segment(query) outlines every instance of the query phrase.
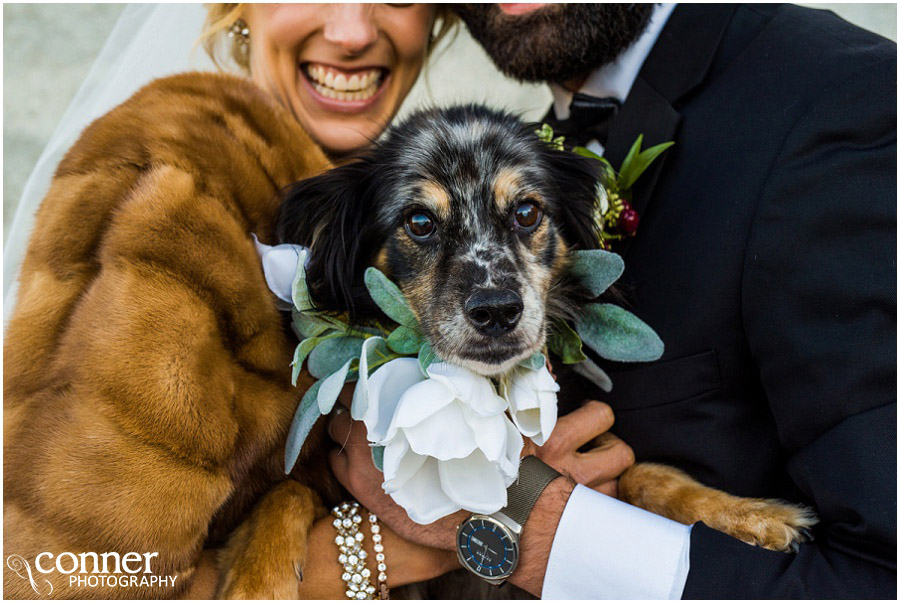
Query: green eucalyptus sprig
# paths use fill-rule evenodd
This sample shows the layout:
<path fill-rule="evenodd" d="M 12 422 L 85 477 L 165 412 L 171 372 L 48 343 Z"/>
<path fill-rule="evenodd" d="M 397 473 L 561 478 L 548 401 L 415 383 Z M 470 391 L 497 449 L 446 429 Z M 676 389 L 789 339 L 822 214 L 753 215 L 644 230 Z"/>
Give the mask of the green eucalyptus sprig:
<path fill-rule="evenodd" d="M 285 449 L 285 473 L 289 472 L 299 455 L 301 447 L 318 417 L 331 411 L 344 384 L 358 380 L 363 353 L 365 357 L 364 373 L 369 373 L 396 358 L 416 356 L 423 374 L 438 358 L 428 341 L 414 312 L 398 287 L 376 268 L 368 268 L 363 278 L 371 298 L 392 322 L 390 328 L 378 323 L 365 326 L 352 326 L 343 318 L 315 310 L 310 301 L 304 265 L 308 251 L 299 253 L 297 272 L 292 286 L 293 312 L 293 327 L 300 341 L 293 357 L 292 382 L 295 386 L 304 365 L 316 380 L 304 395 L 294 415 Z M 611 304 L 593 303 L 585 306 L 573 324 L 559 318 L 549 326 L 545 348 L 608 392 L 613 385 L 607 374 L 584 354 L 583 347 L 585 343 L 602 358 L 623 362 L 653 361 L 662 355 L 663 343 L 652 329 L 631 313 Z M 579 250 L 573 252 L 568 269 L 595 297 L 599 297 L 622 275 L 624 265 L 620 256 L 604 250 Z M 545 353 L 536 353 L 518 365 L 529 370 L 540 370 L 546 363 Z M 361 419 L 366 411 L 367 400 L 363 396 L 354 398 L 351 413 L 354 419 Z M 372 453 L 377 467 L 381 465 L 381 450 L 375 446 Z"/>
<path fill-rule="evenodd" d="M 632 197 L 632 189 L 637 180 L 662 153 L 675 143 L 670 141 L 642 150 L 643 134 L 637 137 L 617 172 L 607 159 L 582 146 L 577 146 L 571 149 L 576 154 L 599 161 L 604 167 L 604 173 L 595 204 L 594 219 L 597 225 L 598 239 L 602 249 L 610 250 L 613 242 L 622 240 L 635 234 L 640 221 L 640 217 L 629 201 Z M 557 150 L 564 150 L 565 136 L 556 136 L 549 124 L 543 124 L 536 132 L 538 138 Z"/>

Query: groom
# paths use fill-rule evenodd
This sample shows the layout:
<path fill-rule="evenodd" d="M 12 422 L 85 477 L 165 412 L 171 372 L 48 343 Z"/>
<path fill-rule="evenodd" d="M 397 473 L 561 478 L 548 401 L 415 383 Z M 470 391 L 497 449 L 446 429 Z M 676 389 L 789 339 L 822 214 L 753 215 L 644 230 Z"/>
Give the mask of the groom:
<path fill-rule="evenodd" d="M 617 249 L 627 267 L 621 282 L 637 314 L 655 328 L 667 346 L 664 358 L 650 366 L 605 365 L 616 387 L 610 395 L 572 382 L 562 385 L 572 401 L 592 397 L 608 402 L 616 414 L 615 433 L 632 447 L 639 461 L 656 461 L 680 467 L 705 484 L 741 496 L 777 498 L 813 506 L 821 518 L 813 541 L 792 556 L 752 547 L 696 523 L 673 577 L 660 578 L 659 597 L 708 598 L 895 598 L 896 592 L 896 45 L 823 12 L 782 5 L 462 5 L 456 10 L 500 69 L 517 80 L 549 82 L 555 99 L 547 120 L 567 135 L 567 143 L 588 145 L 619 166 L 637 135 L 644 134 L 644 147 L 671 140 L 675 142 L 636 183 L 630 202 L 641 217 L 636 234 Z M 605 536 L 601 510 L 593 517 L 565 518 L 559 526 L 576 521 L 593 540 L 580 555 L 573 544 L 544 533 L 539 564 L 548 579 L 531 592 L 554 598 L 628 598 L 594 550 L 618 547 L 639 565 L 659 552 Z M 362 503 L 379 509 L 377 476 L 366 482 L 363 456 L 340 463 L 335 470 Z M 568 493 L 553 500 L 541 497 L 546 525 L 557 525 Z M 556 567 L 586 563 L 596 576 L 550 578 Z M 402 534 L 441 546 L 436 528 L 397 527 Z"/>

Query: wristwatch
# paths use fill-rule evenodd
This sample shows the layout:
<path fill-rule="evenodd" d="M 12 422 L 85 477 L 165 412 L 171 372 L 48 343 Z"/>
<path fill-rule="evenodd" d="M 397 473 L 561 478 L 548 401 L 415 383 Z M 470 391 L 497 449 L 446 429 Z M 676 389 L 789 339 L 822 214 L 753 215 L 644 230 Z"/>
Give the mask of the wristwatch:
<path fill-rule="evenodd" d="M 548 484 L 560 474 L 533 455 L 521 460 L 518 479 L 507 489 L 508 505 L 492 515 L 473 514 L 458 527 L 456 543 L 460 563 L 468 570 L 494 585 L 500 585 L 515 571 L 519 558 L 519 539 L 524 525 L 535 503 Z"/>

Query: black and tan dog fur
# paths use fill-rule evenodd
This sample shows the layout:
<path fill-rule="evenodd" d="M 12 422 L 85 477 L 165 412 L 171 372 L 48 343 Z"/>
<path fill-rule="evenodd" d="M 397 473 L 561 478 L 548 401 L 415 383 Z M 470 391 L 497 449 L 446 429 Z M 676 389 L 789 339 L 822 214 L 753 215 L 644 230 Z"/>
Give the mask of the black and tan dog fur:
<path fill-rule="evenodd" d="M 313 252 L 308 272 L 313 300 L 323 309 L 350 313 L 357 321 L 379 317 L 363 288 L 363 271 L 373 264 L 392 278 L 404 293 L 436 352 L 444 359 L 489 376 L 499 375 L 544 347 L 548 325 L 552 319 L 572 317 L 588 299 L 587 293 L 565 275 L 569 250 L 596 248 L 592 212 L 599 175 L 599 162 L 551 148 L 537 139 L 532 129 L 514 117 L 476 106 L 421 112 L 396 129 L 368 155 L 355 162 L 294 186 L 278 218 L 280 239 L 311 245 Z M 805 509 L 774 501 L 738 498 L 703 486 L 684 473 L 668 466 L 639 463 L 620 477 L 620 492 L 624 500 L 686 524 L 700 521 L 743 540 L 776 550 L 789 550 L 805 539 L 815 518 Z"/>

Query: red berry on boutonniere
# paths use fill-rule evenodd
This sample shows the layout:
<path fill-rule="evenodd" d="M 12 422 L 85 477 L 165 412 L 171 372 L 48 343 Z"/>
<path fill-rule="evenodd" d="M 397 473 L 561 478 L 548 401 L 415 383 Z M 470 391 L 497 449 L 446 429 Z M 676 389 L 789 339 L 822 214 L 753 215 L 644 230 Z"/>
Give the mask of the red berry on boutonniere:
<path fill-rule="evenodd" d="M 619 226 L 623 231 L 629 235 L 634 235 L 638 227 L 640 219 L 638 212 L 628 205 L 626 201 L 626 206 L 620 215 L 619 220 Z"/>

